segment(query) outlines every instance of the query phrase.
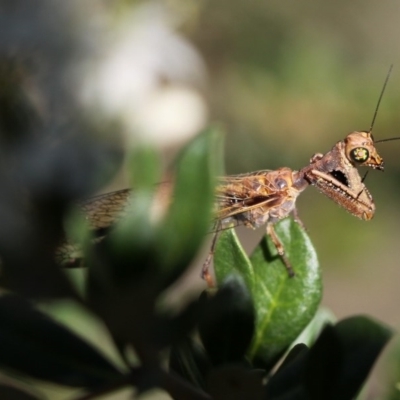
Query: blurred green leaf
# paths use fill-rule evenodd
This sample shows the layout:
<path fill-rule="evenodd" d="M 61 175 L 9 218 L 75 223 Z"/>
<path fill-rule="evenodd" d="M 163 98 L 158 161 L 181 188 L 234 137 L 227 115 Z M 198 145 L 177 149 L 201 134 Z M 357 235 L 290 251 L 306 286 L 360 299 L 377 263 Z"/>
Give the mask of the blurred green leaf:
<path fill-rule="evenodd" d="M 160 262 L 164 270 L 173 272 L 174 275 L 179 274 L 185 269 L 193 257 L 209 228 L 214 202 L 214 195 L 216 176 L 220 173 L 221 153 L 221 136 L 218 128 L 212 127 L 205 131 L 197 137 L 185 148 L 180 157 L 177 165 L 176 180 L 171 207 L 162 225 L 158 239 L 158 252 L 160 256 Z"/>
<path fill-rule="evenodd" d="M 209 227 L 214 196 L 214 183 L 219 157 L 216 151 L 219 141 L 218 132 L 214 129 L 209 129 L 198 136 L 183 149 L 177 165 L 177 175 L 171 204 L 166 216 L 160 221 L 155 221 L 151 214 L 154 197 L 150 186 L 142 182 L 142 187 L 135 191 L 125 216 L 111 233 L 96 246 L 91 262 L 93 267 L 89 269 L 89 291 L 90 303 L 96 311 L 106 322 L 116 342 L 122 348 L 129 343 L 137 349 L 141 360 L 154 360 L 154 353 L 181 338 L 194 326 L 193 314 L 184 312 L 175 319 L 170 319 L 155 309 L 158 296 L 186 270 Z M 136 161 L 144 167 L 153 155 L 149 153 Z"/>
<path fill-rule="evenodd" d="M 292 349 L 277 372 L 272 376 L 267 385 L 267 394 L 269 399 L 340 400 L 350 400 L 355 398 L 367 376 L 372 366 L 383 347 L 391 337 L 391 332 L 384 326 L 365 317 L 352 317 L 339 322 L 336 326 L 329 325 L 325 327 L 315 344 L 309 351 L 305 345 L 299 344 Z"/>
<path fill-rule="evenodd" d="M 238 365 L 230 364 L 229 365 L 221 366 L 211 371 L 207 378 L 207 387 L 208 391 L 211 395 L 213 400 L 223 400 L 227 399 L 232 400 L 240 400 L 244 399 L 261 400 L 265 399 L 265 388 L 263 384 L 264 372 L 260 370 L 248 369 Z"/>
<path fill-rule="evenodd" d="M 386 350 L 379 369 L 378 376 L 379 382 L 382 389 L 382 400 L 400 400 L 400 336 L 397 334 L 393 339 Z"/>
<path fill-rule="evenodd" d="M 343 362 L 343 354 L 341 350 L 340 342 L 333 326 L 327 325 L 311 350 L 309 354 L 308 364 L 306 370 L 306 379 L 305 383 L 311 399 L 320 399 L 321 397 L 331 399 L 337 399 L 331 395 L 334 391 L 341 372 L 341 366 Z"/>
<path fill-rule="evenodd" d="M 113 228 L 106 239 L 105 244 L 111 248 L 105 252 L 111 255 L 113 260 L 108 263 L 114 267 L 98 271 L 102 275 L 105 283 L 111 275 L 116 285 L 128 285 L 132 278 L 141 276 L 148 269 L 157 268 L 155 249 L 156 243 L 156 235 L 157 225 L 152 219 L 152 211 L 155 193 L 159 188 L 156 184 L 160 176 L 160 163 L 159 156 L 156 151 L 150 148 L 138 148 L 128 155 L 130 174 L 133 188 L 127 199 L 122 212 L 109 228 Z"/>
<path fill-rule="evenodd" d="M 335 325 L 326 327 L 310 351 L 305 378 L 306 390 L 312 400 L 318 400 L 322 398 L 329 400 L 351 400 L 356 396 L 381 351 L 393 334 L 387 327 L 366 317 L 358 316 L 345 319 Z"/>
<path fill-rule="evenodd" d="M 92 347 L 67 329 L 56 323 L 40 312 L 36 310 L 25 299 L 11 295 L 6 295 L 0 298 L 0 363 L 4 368 L 18 371 L 36 378 L 53 382 L 64 385 L 78 387 L 92 387 L 106 383 L 113 379 L 120 377 L 121 373 L 106 359 Z"/>
<path fill-rule="evenodd" d="M 294 345 L 288 353 L 277 371 L 274 376 L 291 364 L 296 360 L 308 353 L 308 346 L 302 343 L 297 343 L 299 344 Z"/>
<path fill-rule="evenodd" d="M 256 331 L 249 354 L 252 359 L 267 368 L 271 367 L 311 320 L 315 314 L 321 298 L 322 291 L 320 270 L 315 251 L 308 236 L 297 223 L 288 218 L 283 220 L 276 225 L 276 231 L 284 246 L 287 255 L 293 266 L 296 275 L 292 278 L 289 277 L 286 269 L 273 244 L 268 237 L 264 237 L 249 259 L 243 251 L 233 230 L 227 230 L 222 232 L 217 243 L 214 260 L 217 281 L 221 282 L 228 274 L 235 272 L 242 276 L 252 296 L 256 312 Z"/>
<path fill-rule="evenodd" d="M 162 346 L 169 346 L 172 344 L 179 343 L 187 337 L 188 332 L 193 331 L 199 319 L 199 314 L 201 314 L 201 305 L 197 300 L 193 300 L 185 305 L 185 307 L 178 312 L 175 310 L 157 310 L 157 322 L 153 328 L 155 331 L 154 337 L 156 337 L 158 343 Z"/>
<path fill-rule="evenodd" d="M 307 326 L 296 339 L 294 343 L 302 343 L 308 346 L 312 346 L 321 333 L 324 328 L 327 324 L 334 324 L 337 320 L 333 313 L 328 309 L 321 306 L 313 318 Z"/>
<path fill-rule="evenodd" d="M 0 384 L 0 397 L 1 399 L 20 400 L 38 400 L 43 399 L 46 397 L 37 395 L 37 393 L 33 394 L 21 389 L 14 386 L 4 385 L 6 384 Z"/>
<path fill-rule="evenodd" d="M 235 273 L 242 277 L 248 288 L 250 291 L 252 285 L 253 267 L 246 253 L 242 247 L 234 229 L 228 229 L 223 231 L 222 231 L 217 239 L 214 256 L 214 267 L 217 283 L 221 283 L 229 276 Z"/>
<path fill-rule="evenodd" d="M 267 384 L 266 390 L 268 399 L 301 399 L 304 394 L 304 372 L 309 350 L 306 345 L 299 343 L 291 349 L 279 368 L 276 372 L 270 379 Z"/>
<path fill-rule="evenodd" d="M 217 150 L 219 146 L 220 136 L 216 129 L 209 129 L 196 137 L 182 152 L 177 164 L 177 170 L 172 203 L 165 218 L 159 223 L 153 220 L 151 210 L 154 203 L 154 192 L 158 187 L 148 183 L 156 176 L 155 167 L 150 166 L 154 161 L 154 153 L 148 151 L 138 154 L 132 158 L 131 164 L 137 170 L 149 169 L 148 173 L 140 177 L 140 187 L 134 189 L 133 194 L 123 218 L 117 225 L 115 229 L 104 242 L 102 259 L 105 260 L 110 257 L 108 264 L 112 265 L 111 276 L 117 277 L 117 282 L 123 285 L 128 285 L 132 276 L 149 276 L 163 288 L 177 278 L 187 267 L 208 230 L 214 198 L 214 182 L 220 156 Z M 107 274 L 100 269 L 99 274 L 103 276 L 103 281 L 107 282 Z M 97 265 L 105 265 L 103 261 Z"/>
<path fill-rule="evenodd" d="M 199 323 L 199 333 L 203 344 L 213 364 L 216 365 L 232 362 L 242 362 L 251 342 L 254 332 L 255 317 L 253 303 L 247 288 L 240 277 L 231 276 L 227 278 L 218 290 L 216 294 L 207 300 L 204 310 L 204 314 Z"/>
<path fill-rule="evenodd" d="M 129 173 L 132 187 L 136 190 L 147 190 L 154 191 L 154 185 L 160 181 L 161 172 L 160 163 L 160 156 L 155 149 L 148 147 L 140 147 L 131 152 L 128 156 Z"/>
<path fill-rule="evenodd" d="M 203 347 L 190 338 L 188 338 L 178 345 L 172 346 L 170 353 L 169 364 L 170 369 L 172 370 L 194 385 L 198 388 L 205 389 L 205 378 L 211 366 L 210 361 Z"/>

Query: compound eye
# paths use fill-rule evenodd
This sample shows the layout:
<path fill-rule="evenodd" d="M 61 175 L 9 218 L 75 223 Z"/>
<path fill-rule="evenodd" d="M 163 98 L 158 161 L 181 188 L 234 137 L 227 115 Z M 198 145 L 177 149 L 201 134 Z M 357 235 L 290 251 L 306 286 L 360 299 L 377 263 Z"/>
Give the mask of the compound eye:
<path fill-rule="evenodd" d="M 353 149 L 350 152 L 350 156 L 351 160 L 358 163 L 362 163 L 368 160 L 369 156 L 369 150 L 363 147 L 358 147 Z"/>

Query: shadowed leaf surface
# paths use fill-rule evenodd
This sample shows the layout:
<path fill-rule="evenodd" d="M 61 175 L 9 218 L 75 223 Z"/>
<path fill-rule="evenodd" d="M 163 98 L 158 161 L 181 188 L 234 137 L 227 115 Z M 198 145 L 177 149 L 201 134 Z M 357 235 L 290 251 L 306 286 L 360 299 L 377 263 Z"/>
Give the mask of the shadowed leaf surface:
<path fill-rule="evenodd" d="M 116 226 L 98 245 L 88 249 L 90 266 L 88 286 L 89 299 L 95 310 L 106 322 L 113 336 L 122 348 L 126 342 L 136 347 L 139 359 L 153 363 L 157 359 L 159 350 L 185 336 L 195 323 L 194 317 L 196 305 L 180 314 L 179 318 L 173 318 L 155 309 L 159 294 L 180 277 L 195 254 L 207 231 L 212 211 L 215 175 L 219 157 L 215 150 L 219 141 L 219 134 L 216 129 L 208 129 L 191 141 L 183 150 L 177 163 L 177 170 L 172 199 L 166 215 L 160 220 L 153 218 L 154 182 L 152 182 L 155 173 L 146 174 L 140 182 L 139 188 L 135 189 L 126 213 Z M 154 155 L 146 151 L 130 161 L 132 165 L 139 171 L 154 159 Z"/>
<path fill-rule="evenodd" d="M 234 277 L 230 276 L 222 285 L 214 296 L 210 296 L 204 308 L 205 312 L 199 323 L 199 333 L 203 344 L 213 364 L 218 365 L 231 362 L 242 362 L 253 337 L 255 320 L 253 303 L 246 286 L 240 277 Z"/>
<path fill-rule="evenodd" d="M 364 316 L 358 316 L 345 319 L 333 326 L 326 327 L 310 351 L 306 374 L 306 387 L 311 399 L 316 400 L 322 398 L 329 400 L 350 400 L 354 398 L 361 388 L 378 356 L 392 335 L 391 331 L 385 326 Z"/>
<path fill-rule="evenodd" d="M 92 387 L 103 384 L 121 376 L 120 372 L 98 352 L 88 344 L 68 330 L 50 319 L 40 312 L 36 310 L 25 300 L 16 296 L 6 295 L 0 298 L 0 364 L 7 369 L 15 370 L 33 377 L 69 386 L 86 387 Z"/>
<path fill-rule="evenodd" d="M 209 374 L 207 381 L 207 387 L 209 392 L 214 400 L 222 400 L 226 399 L 233 400 L 240 400 L 245 399 L 260 400 L 265 399 L 263 380 L 264 375 L 263 371 L 246 369 L 241 366 L 233 364 L 222 366 L 215 369 Z"/>
<path fill-rule="evenodd" d="M 192 338 L 188 338 L 180 344 L 176 345 L 171 348 L 169 363 L 170 369 L 172 370 L 197 387 L 204 389 L 205 385 L 204 379 L 211 366 L 211 364 L 205 352 L 204 348 L 197 343 Z"/>
<path fill-rule="evenodd" d="M 162 256 L 160 262 L 166 270 L 174 269 L 176 273 L 181 273 L 192 259 L 209 228 L 214 200 L 215 177 L 220 173 L 221 147 L 221 136 L 219 130 L 213 127 L 205 131 L 191 142 L 184 150 L 179 158 L 172 204 L 161 230 L 159 240 L 159 251 Z"/>
<path fill-rule="evenodd" d="M 294 346 L 287 355 L 279 368 L 268 382 L 266 389 L 268 399 L 301 399 L 300 395 L 305 397 L 304 384 L 304 375 L 305 367 L 309 350 L 307 346 L 301 343 Z"/>
<path fill-rule="evenodd" d="M 0 385 L 0 398 L 5 400 L 9 399 L 16 400 L 42 400 L 45 398 L 42 396 L 37 396 L 31 393 L 29 393 L 19 388 L 7 385 Z"/>
<path fill-rule="evenodd" d="M 233 273 L 241 275 L 251 294 L 256 312 L 256 332 L 249 353 L 252 359 L 267 368 L 271 367 L 275 362 L 312 319 L 320 302 L 322 293 L 320 270 L 315 251 L 308 236 L 297 223 L 288 218 L 283 220 L 276 225 L 276 231 L 284 246 L 287 255 L 293 266 L 296 276 L 289 278 L 287 271 L 272 242 L 265 236 L 256 248 L 250 258 L 246 256 L 233 229 L 222 232 L 216 247 L 214 260 L 217 282 L 222 282 L 225 277 Z"/>

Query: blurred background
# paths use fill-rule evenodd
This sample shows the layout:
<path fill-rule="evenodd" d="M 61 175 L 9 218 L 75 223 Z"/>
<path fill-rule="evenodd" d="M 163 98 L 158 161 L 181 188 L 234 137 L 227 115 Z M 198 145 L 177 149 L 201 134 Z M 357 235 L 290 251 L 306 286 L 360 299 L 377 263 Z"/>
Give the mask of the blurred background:
<path fill-rule="evenodd" d="M 381 104 L 373 133 L 377 140 L 400 135 L 400 3 L 396 0 L 365 0 L 325 2 L 314 0 L 263 1 L 243 0 L 202 0 L 131 1 L 125 0 L 12 1 L 0 0 L 0 57 L 26 60 L 30 67 L 24 89 L 44 119 L 50 119 L 53 126 L 73 125 L 83 114 L 97 126 L 117 126 L 115 137 L 110 133 L 108 139 L 129 149 L 140 143 L 149 143 L 160 148 L 166 168 L 182 145 L 209 123 L 220 123 L 226 131 L 225 162 L 227 175 L 286 166 L 297 169 L 307 165 L 312 154 L 326 151 L 353 130 L 368 130 L 389 65 L 395 65 Z M 359 221 L 311 187 L 298 199 L 298 211 L 316 248 L 323 271 L 324 287 L 323 305 L 332 310 L 337 317 L 366 313 L 394 326 L 400 326 L 398 307 L 400 294 L 400 142 L 381 143 L 377 146 L 386 166 L 385 173 L 371 171 L 366 181 L 377 207 L 374 219 L 369 222 Z M 262 229 L 256 232 L 242 231 L 241 236 L 250 251 L 263 233 Z M 101 190 L 106 191 L 127 186 L 126 174 L 122 168 L 113 183 Z M 183 289 L 188 290 L 205 285 L 200 279 L 197 266 Z"/>
<path fill-rule="evenodd" d="M 148 75 L 154 74 L 158 80 L 138 94 L 140 107 L 132 106 L 139 115 L 141 132 L 147 139 L 151 134 L 155 144 L 161 147 L 168 162 L 179 146 L 203 124 L 218 122 L 226 129 L 225 162 L 227 174 L 242 173 L 260 169 L 273 169 L 283 166 L 299 169 L 307 164 L 314 153 L 327 151 L 350 131 L 368 129 L 390 64 L 395 64 L 378 115 L 374 129 L 375 139 L 400 136 L 400 5 L 396 0 L 322 3 L 314 0 L 292 1 L 254 1 L 232 0 L 202 1 L 175 1 L 161 2 L 115 2 L 113 7 L 106 7 L 108 35 L 128 23 L 119 40 L 129 42 L 121 46 L 138 57 L 127 72 L 120 64 L 126 90 L 128 81 L 135 80 L 130 90 L 137 93 L 137 82 L 147 79 L 140 68 L 146 65 Z M 323 305 L 331 309 L 339 318 L 356 313 L 367 313 L 395 326 L 399 326 L 400 240 L 400 142 L 381 143 L 378 148 L 386 164 L 386 172 L 371 171 L 366 181 L 376 203 L 376 215 L 371 222 L 359 221 L 311 187 L 298 199 L 298 211 L 317 250 L 324 275 L 324 294 Z M 253 248 L 263 233 L 263 229 L 253 232 L 245 229 L 240 232 L 248 251 Z M 189 287 L 200 285 L 197 265 L 192 272 Z M 116 85 L 114 76 L 108 78 L 108 86 Z M 198 261 L 204 260 L 208 243 Z M 117 51 L 114 47 L 105 49 L 111 53 Z M 99 92 L 98 97 L 110 96 Z"/>

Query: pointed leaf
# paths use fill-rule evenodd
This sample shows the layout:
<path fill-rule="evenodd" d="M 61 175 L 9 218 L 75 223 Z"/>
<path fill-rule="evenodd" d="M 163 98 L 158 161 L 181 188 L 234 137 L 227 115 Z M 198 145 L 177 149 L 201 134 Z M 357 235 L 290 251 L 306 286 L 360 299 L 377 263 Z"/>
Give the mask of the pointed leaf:
<path fill-rule="evenodd" d="M 379 383 L 382 388 L 381 392 L 383 392 L 381 396 L 382 400 L 400 400 L 400 387 L 399 383 L 400 371 L 400 336 L 396 335 L 385 350 L 382 359 L 379 363 L 377 374 L 373 374 Z"/>
<path fill-rule="evenodd" d="M 307 391 L 312 399 L 331 399 L 352 400 L 357 393 L 366 379 L 381 350 L 392 336 L 392 332 L 386 327 L 366 317 L 359 316 L 349 318 L 341 321 L 333 327 L 327 326 L 310 351 L 306 375 Z"/>
<path fill-rule="evenodd" d="M 131 186 L 137 190 L 153 190 L 156 183 L 160 181 L 160 156 L 156 150 L 150 147 L 140 147 L 135 149 L 128 155 L 129 173 L 131 180 Z"/>
<path fill-rule="evenodd" d="M 135 194 L 132 199 L 132 211 L 118 225 L 108 238 L 98 244 L 93 262 L 94 267 L 89 268 L 89 295 L 91 303 L 106 322 L 113 334 L 121 341 L 130 341 L 140 347 L 142 358 L 145 352 L 150 358 L 156 347 L 165 346 L 165 340 L 173 339 L 167 335 L 159 341 L 162 331 L 152 333 L 155 326 L 154 315 L 154 305 L 159 294 L 185 271 L 204 237 L 209 225 L 212 206 L 214 198 L 214 177 L 218 158 L 215 151 L 218 140 L 218 134 L 213 128 L 196 137 L 183 151 L 177 166 L 178 170 L 172 199 L 167 215 L 160 221 L 155 222 L 150 213 L 153 199 L 148 188 Z M 146 185 L 143 181 L 141 185 L 145 189 Z M 135 320 L 134 324 L 128 323 Z"/>
<path fill-rule="evenodd" d="M 309 350 L 307 346 L 303 344 L 297 344 L 292 348 L 275 374 L 270 379 L 267 384 L 266 391 L 268 399 L 273 399 L 290 398 L 295 394 L 296 394 L 295 398 L 301 394 L 304 395 L 304 374 Z"/>
<path fill-rule="evenodd" d="M 161 222 L 155 223 L 152 215 L 154 188 L 140 180 L 141 190 L 135 190 L 125 216 L 110 235 L 110 243 L 104 242 L 102 260 L 108 260 L 108 264 L 112 266 L 110 275 L 118 275 L 118 283 L 129 286 L 130 278 L 145 275 L 152 278 L 154 284 L 160 285 L 162 289 L 176 279 L 187 267 L 201 242 L 204 238 L 209 226 L 214 198 L 214 184 L 219 156 L 218 152 L 219 134 L 215 129 L 209 129 L 201 134 L 185 147 L 177 163 L 177 170 L 172 199 L 167 215 Z M 148 152 L 142 154 L 138 159 L 134 159 L 137 170 L 140 164 L 145 169 L 147 164 L 152 162 L 154 154 Z M 168 182 L 160 184 L 157 188 L 172 187 Z M 153 171 L 145 175 L 151 180 L 157 173 Z M 101 279 L 105 282 L 109 281 L 106 268 L 106 272 Z M 99 274 L 103 273 L 100 269 Z"/>
<path fill-rule="evenodd" d="M 333 326 L 327 325 L 321 334 L 309 353 L 307 362 L 305 383 L 307 391 L 310 395 L 311 400 L 322 398 L 335 399 L 335 397 L 331 397 L 339 378 L 341 372 L 341 368 L 343 364 L 343 355 L 341 348 L 340 340 Z"/>
<path fill-rule="evenodd" d="M 230 364 L 213 369 L 209 374 L 207 378 L 207 390 L 211 395 L 213 400 L 223 400 L 227 399 L 232 400 L 240 400 L 244 399 L 261 400 L 265 400 L 265 388 L 263 384 L 264 375 L 264 371 L 247 369 L 242 366 L 233 364 Z"/>
<path fill-rule="evenodd" d="M 153 220 L 152 210 L 154 205 L 155 194 L 162 186 L 155 183 L 159 180 L 159 155 L 153 149 L 142 147 L 130 153 L 128 158 L 130 170 L 130 176 L 134 188 L 130 191 L 119 191 L 114 193 L 114 199 L 110 196 L 105 200 L 100 197 L 99 202 L 101 207 L 98 211 L 99 217 L 105 219 L 100 228 L 100 232 L 105 231 L 106 237 L 99 247 L 104 247 L 99 251 L 104 251 L 100 258 L 106 259 L 109 263 L 95 262 L 93 269 L 97 278 L 101 279 L 105 285 L 110 284 L 128 287 L 131 281 L 140 277 L 151 268 L 153 275 L 158 275 L 154 271 L 157 267 L 154 249 L 156 245 L 156 225 Z M 109 222 L 110 226 L 102 226 Z M 88 251 L 92 251 L 90 245 Z"/>
<path fill-rule="evenodd" d="M 33 377 L 69 386 L 84 387 L 100 385 L 121 376 L 117 369 L 92 347 L 65 328 L 53 321 L 44 314 L 36 310 L 25 300 L 19 297 L 11 295 L 6 295 L 0 298 L 0 365 L 5 368 L 15 370 Z"/>
<path fill-rule="evenodd" d="M 254 310 L 252 301 L 246 286 L 240 277 L 235 277 L 231 276 L 224 283 L 215 295 L 210 299 L 206 305 L 204 315 L 199 324 L 199 333 L 203 344 L 213 364 L 217 365 L 230 362 L 241 362 L 250 344 L 254 331 Z"/>
<path fill-rule="evenodd" d="M 320 270 L 315 251 L 308 236 L 297 223 L 288 218 L 278 223 L 275 228 L 278 235 L 283 244 L 288 258 L 292 264 L 296 275 L 290 278 L 285 267 L 274 246 L 268 237 L 263 238 L 249 260 L 241 249 L 233 230 L 223 231 L 217 244 L 214 259 L 217 281 L 221 282 L 230 271 L 240 274 L 243 278 L 252 296 L 256 312 L 256 332 L 248 355 L 266 368 L 272 366 L 275 362 L 312 319 L 317 309 L 322 294 Z"/>
<path fill-rule="evenodd" d="M 228 229 L 221 232 L 218 238 L 214 256 L 214 266 L 217 283 L 220 284 L 229 276 L 233 274 L 237 274 L 242 277 L 249 290 L 251 288 L 254 277 L 253 267 L 248 256 L 242 247 L 234 229 Z"/>
<path fill-rule="evenodd" d="M 221 137 L 218 130 L 214 128 L 210 128 L 198 136 L 186 147 L 179 160 L 178 165 L 173 200 L 168 214 L 164 222 L 159 239 L 159 252 L 161 257 L 160 261 L 164 269 L 172 271 L 176 274 L 181 273 L 193 257 L 209 228 L 214 198 L 215 178 L 219 171 Z"/>
<path fill-rule="evenodd" d="M 197 343 L 192 338 L 187 338 L 184 342 L 171 348 L 169 363 L 170 369 L 174 371 L 198 388 L 205 389 L 205 378 L 211 366 L 211 364 L 205 352 L 204 348 Z"/>
<path fill-rule="evenodd" d="M 0 398 L 2 399 L 23 400 L 37 400 L 44 399 L 44 397 L 42 396 L 35 395 L 19 388 L 12 386 L 4 384 L 0 384 Z"/>
<path fill-rule="evenodd" d="M 308 346 L 302 343 L 299 343 L 294 346 L 293 346 L 284 359 L 282 363 L 275 374 L 275 376 L 281 371 L 285 369 L 288 365 L 292 365 L 297 359 L 298 361 L 300 357 L 304 357 L 305 354 L 307 354 L 309 349 Z"/>
<path fill-rule="evenodd" d="M 294 343 L 301 343 L 305 344 L 309 347 L 313 345 L 325 327 L 329 324 L 336 324 L 337 320 L 333 313 L 328 309 L 321 306 L 313 318 L 307 326 L 296 339 Z"/>

